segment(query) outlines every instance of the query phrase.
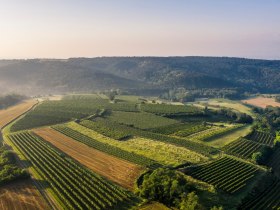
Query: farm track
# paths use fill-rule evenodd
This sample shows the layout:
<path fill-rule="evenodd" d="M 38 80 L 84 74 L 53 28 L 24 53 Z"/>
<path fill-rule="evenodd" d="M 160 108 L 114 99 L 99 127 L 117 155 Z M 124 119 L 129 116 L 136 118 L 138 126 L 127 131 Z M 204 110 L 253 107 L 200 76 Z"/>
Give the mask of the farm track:
<path fill-rule="evenodd" d="M 17 105 L 11 107 L 7 109 L 1 110 L 0 111 L 0 127 L 1 129 L 14 120 L 22 115 L 27 112 L 35 106 L 38 102 L 37 100 L 32 99 L 27 101 L 26 101 Z"/>
<path fill-rule="evenodd" d="M 0 209 L 3 210 L 45 210 L 49 209 L 49 208 L 42 198 L 36 187 L 34 187 L 31 181 L 32 180 L 21 180 L 2 187 L 0 189 Z"/>
<path fill-rule="evenodd" d="M 87 167 L 95 172 L 128 189 L 132 190 L 134 185 L 135 180 L 137 179 L 143 169 L 143 167 L 138 166 L 129 162 L 117 158 L 87 146 L 68 137 L 50 128 L 42 128 L 33 130 L 34 133 L 41 137 L 45 140 L 53 145 L 57 148 Z"/>

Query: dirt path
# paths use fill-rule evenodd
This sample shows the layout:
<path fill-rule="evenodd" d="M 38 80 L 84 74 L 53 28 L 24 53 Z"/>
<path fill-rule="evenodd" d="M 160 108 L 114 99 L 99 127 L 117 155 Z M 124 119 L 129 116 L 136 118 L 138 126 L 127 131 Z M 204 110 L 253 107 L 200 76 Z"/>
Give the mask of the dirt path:
<path fill-rule="evenodd" d="M 34 99 L 30 99 L 30 100 L 25 101 L 17 105 L 10 107 L 6 109 L 0 110 L 0 129 L 1 129 L 14 120 L 31 109 L 32 107 L 38 103 L 38 101 Z"/>
<path fill-rule="evenodd" d="M 72 139 L 50 128 L 42 128 L 33 130 L 35 134 L 40 136 L 47 141 L 52 144 L 59 149 L 79 162 L 95 172 L 128 189 L 132 190 L 134 185 L 135 180 L 137 179 L 143 169 L 142 167 L 133 164 L 129 162 L 115 157 L 102 152 Z"/>

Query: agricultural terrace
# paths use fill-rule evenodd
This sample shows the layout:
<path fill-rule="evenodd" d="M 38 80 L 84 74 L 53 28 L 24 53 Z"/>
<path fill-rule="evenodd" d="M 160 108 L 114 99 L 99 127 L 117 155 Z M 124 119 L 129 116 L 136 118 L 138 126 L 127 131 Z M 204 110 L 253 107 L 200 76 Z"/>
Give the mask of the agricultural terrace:
<path fill-rule="evenodd" d="M 7 136 L 16 147 L 23 153 L 25 157 L 29 159 L 37 172 L 50 184 L 50 186 L 62 205 L 66 209 L 120 209 L 127 209 L 129 205 L 135 205 L 135 196 L 92 172 L 76 163 L 70 158 L 61 153 L 44 140 L 28 132 L 20 132 L 22 133 L 17 133 Z"/>
<path fill-rule="evenodd" d="M 0 209 L 3 210 L 19 209 L 26 210 L 46 210 L 50 209 L 46 203 L 42 198 L 39 192 L 31 182 L 31 180 L 26 180 L 22 181 L 18 181 L 4 186 L 1 186 L 0 191 Z"/>
<path fill-rule="evenodd" d="M 83 165 L 97 173 L 126 188 L 132 190 L 135 181 L 143 170 L 143 168 L 126 161 L 107 154 L 95 149 L 91 148 L 60 133 L 50 128 L 43 128 L 39 129 L 33 130 L 33 132 L 45 140 L 53 145 L 64 153 L 68 155 Z"/>
<path fill-rule="evenodd" d="M 178 123 L 178 121 L 171 119 L 159 116 L 149 113 L 141 112 L 137 113 L 129 112 L 112 112 L 107 118 L 110 120 L 118 123 L 127 125 L 142 129 L 149 129 L 157 127 L 170 125 Z"/>
<path fill-rule="evenodd" d="M 243 103 L 252 105 L 257 107 L 266 108 L 267 106 L 280 107 L 280 103 L 275 101 L 275 98 L 259 97 L 255 97 L 257 98 L 253 98 L 241 101 L 243 102 Z"/>
<path fill-rule="evenodd" d="M 172 166 L 179 165 L 185 163 L 200 163 L 208 159 L 202 155 L 182 147 L 180 147 L 173 145 L 148 139 L 136 137 L 125 141 L 118 141 L 114 140 L 85 127 L 73 122 L 67 124 L 67 127 L 76 131 L 93 139 L 105 144 L 116 147 L 127 152 L 148 158 L 153 160 L 158 163 L 165 165 L 174 165 Z"/>
<path fill-rule="evenodd" d="M 9 123 L 23 114 L 29 110 L 35 105 L 38 103 L 37 100 L 33 99 L 32 100 L 28 100 L 23 102 L 19 104 L 8 108 L 3 110 L 0 110 L 0 127 L 1 129 Z"/>
<path fill-rule="evenodd" d="M 216 186 L 229 194 L 233 194 L 238 192 L 247 186 L 250 182 L 260 171 L 258 168 L 250 164 L 228 157 L 224 157 L 207 164 L 203 165 L 189 169 L 186 169 L 186 173 L 196 178 Z"/>

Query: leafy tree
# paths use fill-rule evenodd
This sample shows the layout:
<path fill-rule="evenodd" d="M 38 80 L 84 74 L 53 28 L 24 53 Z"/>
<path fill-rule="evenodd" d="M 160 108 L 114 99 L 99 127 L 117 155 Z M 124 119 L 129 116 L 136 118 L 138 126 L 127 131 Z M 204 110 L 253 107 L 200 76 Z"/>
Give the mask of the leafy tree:
<path fill-rule="evenodd" d="M 252 154 L 252 160 L 258 164 L 261 162 L 262 162 L 262 153 L 260 152 L 256 152 Z"/>
<path fill-rule="evenodd" d="M 146 174 L 143 179 L 142 185 L 138 188 L 138 195 L 149 200 L 154 200 L 163 203 L 168 206 L 173 206 L 177 204 L 179 198 L 184 194 L 194 190 L 194 189 L 191 185 L 187 183 L 187 181 L 183 175 L 175 171 L 168 169 L 160 168 L 155 170 L 150 174 Z"/>
<path fill-rule="evenodd" d="M 276 132 L 276 137 L 274 141 L 274 145 L 277 147 L 280 147 L 280 131 Z"/>
<path fill-rule="evenodd" d="M 190 192 L 192 193 L 184 194 L 183 195 L 181 199 L 181 203 L 179 205 L 179 209 L 182 210 L 194 210 L 198 209 L 199 205 L 199 198 L 196 194 L 195 192 Z"/>

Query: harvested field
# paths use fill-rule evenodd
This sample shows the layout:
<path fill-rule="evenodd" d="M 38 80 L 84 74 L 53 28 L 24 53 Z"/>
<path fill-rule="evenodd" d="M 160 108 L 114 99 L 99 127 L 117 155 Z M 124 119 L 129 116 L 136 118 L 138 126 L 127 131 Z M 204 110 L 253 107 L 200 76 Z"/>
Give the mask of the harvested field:
<path fill-rule="evenodd" d="M 33 185 L 30 180 L 22 180 L 24 181 L 20 181 L 1 187 L 0 190 L 0 209 L 3 210 L 45 210 L 49 209 L 49 208 L 46 203 L 42 198 L 39 192 Z"/>
<path fill-rule="evenodd" d="M 34 99 L 32 100 L 28 100 L 23 102 L 19 104 L 8 108 L 3 110 L 0 110 L 0 128 L 2 128 L 9 123 L 32 108 L 37 102 L 38 101 Z"/>
<path fill-rule="evenodd" d="M 132 190 L 134 185 L 135 180 L 136 180 L 144 168 L 126 161 L 107 154 L 74 140 L 50 128 L 42 128 L 40 129 L 35 129 L 34 133 L 38 135 L 62 151 L 93 171 L 128 189 Z"/>
<path fill-rule="evenodd" d="M 254 98 L 241 101 L 246 104 L 248 104 L 259 107 L 264 108 L 266 108 L 268 106 L 280 107 L 280 103 L 275 101 L 275 99 L 273 98 L 257 97 L 258 98 Z"/>

